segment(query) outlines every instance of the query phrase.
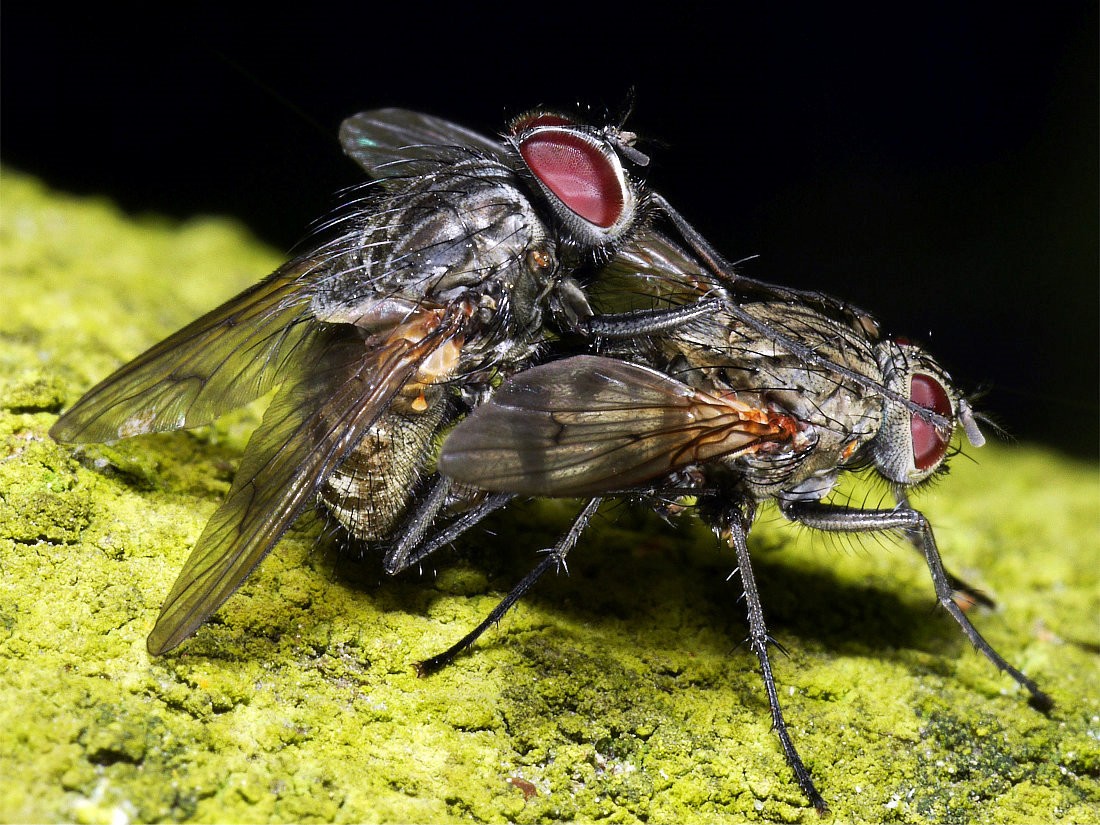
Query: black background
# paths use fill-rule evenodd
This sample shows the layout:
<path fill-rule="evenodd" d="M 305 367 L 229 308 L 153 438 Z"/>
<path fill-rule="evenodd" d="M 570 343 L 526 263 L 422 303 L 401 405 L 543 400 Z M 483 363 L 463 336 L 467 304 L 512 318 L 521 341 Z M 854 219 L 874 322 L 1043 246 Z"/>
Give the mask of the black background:
<path fill-rule="evenodd" d="M 458 5 L 440 13 L 433 4 L 319 4 L 293 15 L 269 11 L 244 14 L 189 4 L 187 13 L 58 11 L 49 4 L 5 2 L 0 23 L 2 74 L 0 160 L 67 191 L 108 195 L 129 211 L 184 217 L 208 212 L 238 216 L 275 247 L 288 250 L 333 203 L 333 192 L 362 178 L 335 142 L 340 119 L 361 109 L 398 105 L 427 111 L 494 133 L 508 117 L 536 105 L 618 111 L 633 86 L 637 102 L 628 126 L 641 133 L 654 160 L 645 176 L 731 259 L 759 255 L 746 272 L 775 282 L 832 292 L 876 312 L 888 330 L 924 341 L 965 389 L 989 388 L 979 405 L 1019 438 L 1047 442 L 1075 455 L 1096 456 L 1098 427 L 1098 76 L 1096 3 L 1048 3 L 1021 9 L 965 4 L 867 8 L 757 4 L 719 13 L 667 6 Z"/>

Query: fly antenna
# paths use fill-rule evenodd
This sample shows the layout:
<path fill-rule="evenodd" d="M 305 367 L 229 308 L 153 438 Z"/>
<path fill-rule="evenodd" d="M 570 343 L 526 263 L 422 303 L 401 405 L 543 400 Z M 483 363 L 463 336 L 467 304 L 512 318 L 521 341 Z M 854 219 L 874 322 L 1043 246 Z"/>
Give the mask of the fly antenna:
<path fill-rule="evenodd" d="M 969 403 L 966 399 L 960 399 L 958 403 L 958 418 L 971 445 L 976 448 L 984 445 L 986 440 L 979 427 Z"/>

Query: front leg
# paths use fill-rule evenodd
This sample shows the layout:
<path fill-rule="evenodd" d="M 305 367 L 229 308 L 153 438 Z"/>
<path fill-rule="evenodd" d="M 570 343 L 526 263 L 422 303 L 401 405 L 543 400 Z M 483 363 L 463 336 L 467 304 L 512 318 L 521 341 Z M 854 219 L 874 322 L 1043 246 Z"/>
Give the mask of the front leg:
<path fill-rule="evenodd" d="M 832 532 L 866 533 L 901 529 L 922 553 L 930 571 L 938 601 L 952 616 L 975 647 L 999 669 L 1007 672 L 1018 683 L 1030 692 L 1032 705 L 1044 712 L 1053 706 L 1053 700 L 1029 678 L 1006 661 L 981 635 L 968 619 L 963 610 L 955 600 L 952 579 L 945 571 L 930 524 L 922 513 L 904 506 L 891 510 L 863 510 L 815 502 L 794 501 L 780 504 L 786 518 L 812 528 Z"/>
<path fill-rule="evenodd" d="M 965 611 L 976 605 L 981 605 L 988 608 L 993 608 L 997 605 L 989 596 L 955 575 L 945 567 L 945 572 L 952 589 L 954 601 Z M 898 504 L 901 508 L 912 509 L 908 496 L 903 489 L 896 489 L 894 494 Z M 909 545 L 920 554 L 923 558 L 925 554 L 920 542 L 919 536 L 911 535 L 907 535 Z"/>
<path fill-rule="evenodd" d="M 641 309 L 620 313 L 608 313 L 596 314 L 589 304 L 586 296 L 578 284 L 570 278 L 561 282 L 552 298 L 551 308 L 558 325 L 563 331 L 587 338 L 598 337 L 616 339 L 627 339 L 656 334 L 684 327 L 699 318 L 712 315 L 726 307 L 726 302 L 718 298 L 704 298 L 686 305 L 663 308 Z"/>

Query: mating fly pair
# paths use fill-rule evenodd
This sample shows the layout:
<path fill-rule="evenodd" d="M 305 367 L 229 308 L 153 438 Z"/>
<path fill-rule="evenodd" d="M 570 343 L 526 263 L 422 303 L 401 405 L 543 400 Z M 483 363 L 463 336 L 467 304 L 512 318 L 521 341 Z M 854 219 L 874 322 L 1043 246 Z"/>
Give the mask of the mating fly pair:
<path fill-rule="evenodd" d="M 745 541 L 757 504 L 774 499 L 789 518 L 816 528 L 846 531 L 902 530 L 924 554 L 940 600 L 984 653 L 1045 702 L 1046 696 L 988 647 L 950 597 L 956 582 L 943 571 L 928 522 L 908 506 L 905 491 L 941 466 L 956 422 L 978 440 L 969 409 L 931 358 L 911 345 L 879 339 L 871 317 L 824 295 L 797 292 L 738 277 L 661 196 L 644 191 L 624 170 L 623 159 L 645 165 L 627 133 L 541 112 L 518 118 L 504 141 L 492 140 L 445 121 L 400 109 L 355 115 L 342 126 L 342 145 L 377 181 L 332 224 L 333 237 L 140 356 L 89 391 L 50 431 L 60 441 L 101 441 L 198 425 L 279 387 L 246 450 L 228 496 L 215 512 L 174 585 L 149 638 L 149 651 L 162 654 L 187 638 L 230 596 L 299 515 L 318 500 L 353 537 L 385 546 L 384 567 L 393 574 L 413 565 L 517 494 L 590 497 L 570 533 L 484 624 L 425 668 L 447 661 L 503 612 L 574 544 L 603 495 L 646 497 L 656 504 L 695 495 L 699 513 L 735 550 L 749 610 L 751 636 L 784 750 L 803 790 L 818 808 L 825 807 L 784 726 L 766 650 L 767 636 Z M 822 504 L 839 471 L 873 465 L 899 495 L 896 510 L 851 511 Z M 588 292 L 615 303 L 615 285 L 644 305 L 596 315 Z M 661 218 L 692 252 L 686 253 L 650 224 Z M 470 414 L 444 442 L 438 473 L 433 465 L 435 446 L 456 421 Z M 601 356 L 574 354 L 597 346 Z"/>

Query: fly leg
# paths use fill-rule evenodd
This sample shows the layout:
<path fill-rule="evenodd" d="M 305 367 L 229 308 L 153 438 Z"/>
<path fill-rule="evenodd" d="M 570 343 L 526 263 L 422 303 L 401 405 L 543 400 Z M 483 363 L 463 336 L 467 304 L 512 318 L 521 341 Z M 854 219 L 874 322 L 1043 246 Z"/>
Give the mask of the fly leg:
<path fill-rule="evenodd" d="M 418 499 L 410 514 L 394 532 L 401 537 L 388 549 L 382 561 L 387 574 L 394 575 L 417 563 L 444 545 L 452 541 L 493 512 L 507 504 L 514 496 L 506 493 L 491 494 L 471 509 L 461 514 L 440 532 L 426 539 L 424 538 L 446 504 L 453 485 L 449 479 L 437 475 L 430 484 L 426 494 Z"/>
<path fill-rule="evenodd" d="M 774 728 L 780 740 L 784 754 L 795 775 L 799 787 L 820 814 L 828 812 L 828 806 L 816 788 L 809 772 L 798 753 L 789 734 L 779 702 L 777 689 L 768 654 L 768 646 L 771 641 L 765 623 L 760 599 L 751 565 L 746 536 L 752 515 L 730 507 L 723 515 L 724 525 L 719 534 L 735 549 L 739 575 L 743 588 L 749 627 L 750 648 L 757 656 L 764 682 Z"/>
<path fill-rule="evenodd" d="M 945 568 L 945 574 L 953 592 L 953 600 L 965 611 L 978 604 L 988 608 L 994 608 L 997 604 L 983 592 L 953 574 Z M 907 494 L 902 490 L 895 490 L 895 497 L 899 505 L 905 509 L 912 509 Z M 910 533 L 907 537 L 909 545 L 924 557 L 925 553 L 918 538 Z"/>
<path fill-rule="evenodd" d="M 794 289 L 747 277 L 737 272 L 702 234 L 691 225 L 662 195 L 651 193 L 650 199 L 660 213 L 667 218 L 691 249 L 719 280 L 715 283 L 727 289 L 733 288 L 738 292 L 757 296 L 765 300 L 781 300 L 786 302 L 810 305 L 831 315 L 836 314 L 846 319 L 852 326 L 861 327 L 869 335 L 875 338 L 879 335 L 877 322 L 865 311 L 854 305 L 819 291 Z"/>
<path fill-rule="evenodd" d="M 657 193 L 650 193 L 650 200 L 659 212 L 670 221 L 694 253 L 698 255 L 711 271 L 729 282 L 723 286 L 743 288 L 761 292 L 764 296 L 783 300 L 796 301 L 810 297 L 819 298 L 820 294 L 785 288 L 742 276 L 735 272 L 733 268 L 699 231 L 689 222 L 664 197 Z"/>
<path fill-rule="evenodd" d="M 939 604 L 954 618 L 973 645 L 1000 670 L 1007 672 L 1016 682 L 1029 691 L 1032 705 L 1043 712 L 1053 707 L 1053 700 L 1029 678 L 1010 664 L 982 637 L 955 600 L 952 579 L 945 571 L 930 524 L 922 513 L 904 506 L 894 510 L 860 510 L 813 502 L 787 502 L 780 505 L 787 518 L 811 528 L 834 532 L 871 532 L 900 529 L 922 552 L 930 572 Z"/>
<path fill-rule="evenodd" d="M 698 318 L 711 315 L 725 307 L 727 303 L 720 299 L 704 299 L 685 306 L 668 309 L 637 310 L 623 313 L 593 315 L 575 322 L 576 330 L 587 337 L 598 336 L 609 338 L 633 338 L 646 335 L 650 335 L 681 327 Z"/>
<path fill-rule="evenodd" d="M 416 563 L 433 553 L 440 548 L 454 541 L 489 515 L 507 505 L 515 496 L 510 493 L 491 493 L 477 505 L 456 517 L 439 532 L 423 541 L 409 552 L 406 567 Z"/>
<path fill-rule="evenodd" d="M 582 509 L 567 532 L 553 547 L 548 549 L 542 561 L 511 590 L 481 623 L 456 643 L 441 653 L 426 659 L 416 665 L 417 674 L 423 677 L 435 672 L 448 664 L 460 653 L 470 646 L 487 630 L 501 619 L 511 607 L 531 589 L 541 576 L 551 568 L 560 569 L 565 566 L 565 558 L 577 541 L 601 503 L 601 498 L 593 498 Z"/>
<path fill-rule="evenodd" d="M 621 313 L 608 313 L 596 314 L 589 304 L 586 296 L 580 286 L 570 278 L 558 283 L 556 292 L 552 297 L 551 307 L 559 326 L 569 332 L 588 338 L 596 336 L 608 338 L 632 338 L 660 333 L 683 326 L 698 318 L 711 315 L 725 307 L 727 302 L 718 298 L 702 299 L 690 304 L 679 307 L 637 310 Z"/>

